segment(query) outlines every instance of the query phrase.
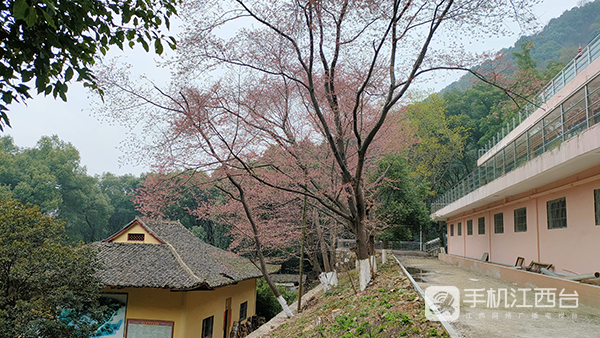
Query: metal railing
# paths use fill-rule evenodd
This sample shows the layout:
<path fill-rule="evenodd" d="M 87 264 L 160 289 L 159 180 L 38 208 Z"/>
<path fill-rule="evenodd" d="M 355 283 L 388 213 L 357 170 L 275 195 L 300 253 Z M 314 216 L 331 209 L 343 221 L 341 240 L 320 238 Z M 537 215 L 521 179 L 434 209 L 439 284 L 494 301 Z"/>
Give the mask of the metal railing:
<path fill-rule="evenodd" d="M 436 238 L 424 243 L 423 246 L 423 251 L 428 251 L 440 247 L 440 237 Z"/>
<path fill-rule="evenodd" d="M 546 102 L 592 62 L 600 56 L 600 35 L 598 35 L 573 59 L 562 69 L 560 73 L 555 76 L 534 99 L 532 103 L 525 105 L 523 109 L 512 119 L 512 123 L 508 122 L 501 129 L 481 150 L 480 148 L 478 154 L 480 157 L 484 154 L 513 130 L 518 126 L 540 106 Z"/>
<path fill-rule="evenodd" d="M 594 79 L 588 82 L 584 87 L 573 93 L 559 105 L 549 112 L 515 139 L 500 150 L 492 157 L 476 169 L 449 191 L 439 197 L 431 206 L 432 213 L 438 210 L 511 171 L 523 165 L 532 159 L 556 147 L 560 144 L 596 124 L 600 122 L 600 76 L 596 75 Z"/>
<path fill-rule="evenodd" d="M 388 241 L 388 250 L 398 250 L 417 251 L 421 251 L 421 243 L 417 241 Z M 352 239 L 338 239 L 338 248 L 349 249 L 354 246 L 356 241 Z M 437 240 L 438 246 L 439 248 L 439 238 L 438 238 L 423 244 L 424 249 L 429 242 L 432 249 L 436 246 L 433 242 Z M 375 241 L 375 249 L 382 249 L 382 241 Z"/>

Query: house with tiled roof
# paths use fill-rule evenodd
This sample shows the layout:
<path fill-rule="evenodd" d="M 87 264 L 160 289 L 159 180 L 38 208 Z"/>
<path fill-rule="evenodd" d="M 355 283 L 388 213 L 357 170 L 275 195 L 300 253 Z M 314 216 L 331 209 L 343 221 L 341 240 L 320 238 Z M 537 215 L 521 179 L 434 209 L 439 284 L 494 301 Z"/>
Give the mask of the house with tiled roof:
<path fill-rule="evenodd" d="M 98 257 L 104 267 L 96 274 L 103 287 L 103 296 L 110 301 L 110 313 L 100 330 L 102 337 L 134 338 L 139 337 L 176 338 L 199 337 L 227 337 L 234 321 L 243 321 L 255 314 L 256 294 L 256 279 L 261 276 L 260 270 L 247 259 L 205 243 L 194 235 L 179 222 L 167 221 L 144 221 L 136 219 L 105 241 L 91 244 L 98 250 Z"/>

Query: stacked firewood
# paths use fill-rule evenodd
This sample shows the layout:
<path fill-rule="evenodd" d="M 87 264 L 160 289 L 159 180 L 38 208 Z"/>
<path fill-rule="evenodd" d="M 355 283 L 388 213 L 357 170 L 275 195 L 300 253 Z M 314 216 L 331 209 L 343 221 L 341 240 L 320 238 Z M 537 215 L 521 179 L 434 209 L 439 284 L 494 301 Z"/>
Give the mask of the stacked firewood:
<path fill-rule="evenodd" d="M 265 318 L 254 315 L 254 316 L 250 317 L 247 321 L 241 323 L 236 321 L 233 324 L 232 329 L 230 334 L 230 338 L 244 338 L 259 327 L 266 323 Z"/>

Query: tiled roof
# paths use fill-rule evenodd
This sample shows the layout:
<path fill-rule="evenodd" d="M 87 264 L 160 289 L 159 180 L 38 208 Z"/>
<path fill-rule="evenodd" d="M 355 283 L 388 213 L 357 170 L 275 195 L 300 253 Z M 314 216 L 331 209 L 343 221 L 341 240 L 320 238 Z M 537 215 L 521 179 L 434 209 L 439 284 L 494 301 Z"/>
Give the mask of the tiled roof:
<path fill-rule="evenodd" d="M 165 244 L 98 242 L 91 244 L 98 249 L 98 256 L 104 267 L 97 274 L 103 285 L 117 287 L 144 287 L 182 289 L 209 289 L 230 284 L 244 280 L 261 276 L 261 271 L 247 259 L 205 243 L 194 235 L 179 222 L 167 221 L 157 221 L 143 222 L 139 220 L 135 220 Z M 125 227 L 132 226 L 133 222 Z"/>

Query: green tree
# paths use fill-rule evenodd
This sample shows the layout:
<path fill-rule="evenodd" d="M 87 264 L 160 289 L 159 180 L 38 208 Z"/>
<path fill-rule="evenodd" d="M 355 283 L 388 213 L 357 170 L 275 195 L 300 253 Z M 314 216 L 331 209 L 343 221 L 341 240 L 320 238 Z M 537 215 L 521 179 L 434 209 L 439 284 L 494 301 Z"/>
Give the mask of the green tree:
<path fill-rule="evenodd" d="M 79 152 L 72 144 L 62 141 L 56 136 L 42 137 L 35 148 L 28 149 L 23 152 L 24 156 L 33 159 L 35 168 L 47 168 L 48 174 L 54 177 L 55 184 L 52 188 L 60 195 L 60 203 L 56 210 L 46 210 L 47 213 L 62 219 L 66 222 L 67 234 L 75 241 L 83 240 L 88 243 L 105 238 L 108 234 L 107 229 L 108 221 L 114 210 L 107 195 L 102 192 L 96 178 L 87 175 L 85 167 L 81 166 Z M 45 201 L 41 196 L 41 203 Z"/>
<path fill-rule="evenodd" d="M 104 173 L 98 180 L 101 191 L 107 196 L 114 211 L 108 220 L 107 230 L 109 234 L 115 233 L 125 225 L 132 221 L 137 216 L 141 216 L 141 214 L 135 210 L 135 205 L 132 199 L 135 195 L 135 191 L 140 185 L 141 178 L 131 175 L 118 176 L 111 173 Z"/>
<path fill-rule="evenodd" d="M 87 0 L 69 1 L 47 0 L 8 0 L 0 2 L 0 11 L 2 18 L 0 53 L 0 94 L 3 102 L 0 106 L 0 131 L 6 125 L 10 126 L 6 106 L 14 100 L 23 100 L 31 98 L 28 82 L 33 81 L 38 93 L 50 94 L 65 101 L 69 83 L 72 79 L 83 82 L 86 86 L 97 88 L 95 78 L 89 68 L 94 64 L 94 57 L 98 51 L 105 54 L 108 48 L 115 45 L 122 49 L 125 44 L 133 45 L 139 42 L 148 52 L 150 44 L 154 45 L 155 52 L 160 55 L 163 51 L 163 40 L 167 41 L 171 48 L 175 48 L 175 40 L 171 38 L 166 39 L 160 30 L 163 24 L 169 29 L 169 18 L 176 13 L 175 6 L 179 0 L 144 0 L 132 1 L 110 0 Z"/>
<path fill-rule="evenodd" d="M 374 197 L 375 204 L 374 211 L 377 219 L 390 227 L 385 229 L 380 237 L 386 240 L 413 240 L 413 234 L 417 234 L 421 228 L 426 231 L 430 223 L 429 212 L 423 199 L 426 196 L 423 190 L 424 186 L 417 186 L 409 177 L 406 159 L 398 155 L 392 154 L 386 154 L 382 159 L 378 161 L 376 169 L 371 176 L 372 180 L 385 174 L 383 181 L 376 186 Z"/>
<path fill-rule="evenodd" d="M 60 222 L 51 217 L 42 215 L 38 207 L 25 206 L 12 199 L 0 197 L 0 273 L 0 337 L 89 337 L 95 330 L 93 320 L 98 314 L 99 283 L 93 276 L 98 266 L 94 253 L 90 248 L 65 245 L 64 228 Z"/>
<path fill-rule="evenodd" d="M 61 140 L 56 136 L 42 137 L 34 148 L 26 149 L 18 149 L 9 137 L 2 139 L 5 151 L 0 150 L 0 183 L 8 187 L 11 191 L 13 197 L 22 203 L 28 203 L 39 205 L 42 213 L 62 219 L 66 222 L 67 233 L 72 240 L 90 242 L 105 238 L 109 234 L 107 230 L 109 219 L 113 213 L 114 209 L 108 196 L 101 189 L 96 178 L 88 176 L 85 167 L 80 166 L 80 158 L 78 150 L 71 144 Z"/>
<path fill-rule="evenodd" d="M 256 315 L 263 316 L 268 321 L 282 311 L 282 307 L 269 287 L 264 278 L 257 279 Z M 297 298 L 297 292 L 289 291 L 283 286 L 277 286 L 282 296 L 289 303 L 294 302 Z"/>
<path fill-rule="evenodd" d="M 446 102 L 440 94 L 432 94 L 423 101 L 415 103 L 408 107 L 408 117 L 411 124 L 416 128 L 417 142 L 410 151 L 408 156 L 409 160 L 408 164 L 410 172 L 413 178 L 418 177 L 430 183 L 433 191 L 442 191 L 461 178 L 459 173 L 453 171 L 452 163 L 463 158 L 466 141 L 471 131 L 461 124 L 462 118 L 458 115 L 446 116 Z"/>
<path fill-rule="evenodd" d="M 502 131 L 507 125 L 512 126 L 513 122 L 513 117 L 517 121 L 518 113 L 522 110 L 524 106 L 531 103 L 535 103 L 535 97 L 542 89 L 546 82 L 542 73 L 535 68 L 536 64 L 531 55 L 531 51 L 534 45 L 531 41 L 525 41 L 521 43 L 521 52 L 516 51 L 512 53 L 518 66 L 516 73 L 504 81 L 501 85 L 513 93 L 512 97 L 506 97 L 499 102 L 490 110 L 490 114 L 480 121 L 480 129 L 484 134 L 479 140 L 479 145 L 482 146 L 495 138 L 497 142 L 497 134 L 500 138 L 507 133 Z"/>

